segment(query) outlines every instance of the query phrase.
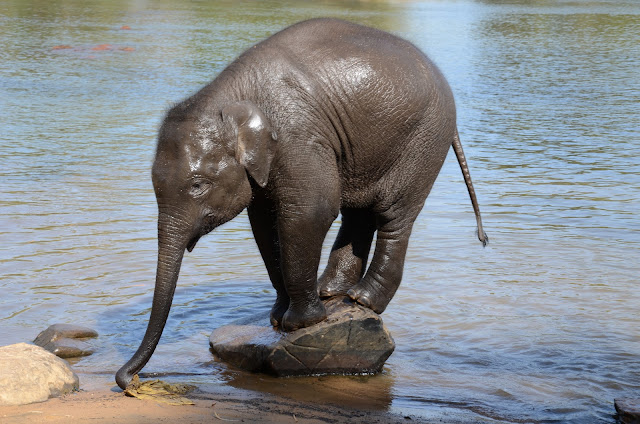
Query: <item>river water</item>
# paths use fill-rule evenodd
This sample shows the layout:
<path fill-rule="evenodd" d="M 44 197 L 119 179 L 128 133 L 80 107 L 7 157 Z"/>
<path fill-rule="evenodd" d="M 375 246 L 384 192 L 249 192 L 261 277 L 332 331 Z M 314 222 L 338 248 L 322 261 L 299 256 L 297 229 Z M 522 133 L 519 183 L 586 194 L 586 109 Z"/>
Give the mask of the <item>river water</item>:
<path fill-rule="evenodd" d="M 160 345 L 144 372 L 156 372 L 235 393 L 256 391 L 442 419 L 542 422 L 615 422 L 613 404 L 615 397 L 640 396 L 640 332 L 638 274 L 640 259 L 640 72 L 640 5 L 633 0 L 354 2 L 313 2 L 43 1 L 3 0 L 0 19 L 0 345 L 29 340 L 48 325 L 59 322 L 85 324 L 100 331 L 97 353 L 76 363 L 83 380 L 111 376 L 135 351 L 146 327 L 153 289 L 156 255 L 156 208 L 150 175 L 156 132 L 166 109 L 206 83 L 242 50 L 288 24 L 310 17 L 336 16 L 382 28 L 411 40 L 432 57 L 447 77 L 457 99 L 459 126 L 491 244 L 483 249 L 476 239 L 473 213 L 455 158 L 451 153 L 414 228 L 402 287 L 383 316 L 398 346 L 379 376 L 276 380 L 242 373 L 214 361 L 208 349 L 208 336 L 215 327 L 269 308 L 274 296 L 244 214 L 209 235 L 185 259 L 172 312 Z M 328 249 L 336 232 L 335 225 L 325 244 Z"/>

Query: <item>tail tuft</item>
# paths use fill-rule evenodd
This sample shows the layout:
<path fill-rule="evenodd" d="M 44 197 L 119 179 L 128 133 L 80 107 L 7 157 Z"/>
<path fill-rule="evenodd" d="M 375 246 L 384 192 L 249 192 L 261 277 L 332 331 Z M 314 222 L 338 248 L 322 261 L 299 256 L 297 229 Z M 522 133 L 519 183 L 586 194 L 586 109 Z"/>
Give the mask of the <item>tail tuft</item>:
<path fill-rule="evenodd" d="M 489 242 L 489 238 L 486 232 L 482 231 L 482 235 L 481 236 L 479 231 L 477 232 L 478 238 L 482 243 L 483 247 L 486 247 Z"/>

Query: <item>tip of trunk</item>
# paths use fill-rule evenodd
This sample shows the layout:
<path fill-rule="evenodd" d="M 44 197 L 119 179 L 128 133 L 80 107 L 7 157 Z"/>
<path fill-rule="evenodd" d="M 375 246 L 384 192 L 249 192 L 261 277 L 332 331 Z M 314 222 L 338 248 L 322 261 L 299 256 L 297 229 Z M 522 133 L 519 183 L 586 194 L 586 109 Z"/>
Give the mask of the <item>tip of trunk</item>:
<path fill-rule="evenodd" d="M 126 365 L 125 364 L 116 374 L 116 375 L 115 379 L 118 386 L 123 390 L 127 389 L 126 388 L 132 380 L 135 374 L 128 370 Z"/>

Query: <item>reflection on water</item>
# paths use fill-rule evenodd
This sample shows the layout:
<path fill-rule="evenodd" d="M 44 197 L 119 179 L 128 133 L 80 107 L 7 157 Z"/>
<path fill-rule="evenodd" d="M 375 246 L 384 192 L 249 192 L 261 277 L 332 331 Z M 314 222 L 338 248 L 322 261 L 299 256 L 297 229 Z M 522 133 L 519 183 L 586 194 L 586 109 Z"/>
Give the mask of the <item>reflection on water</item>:
<path fill-rule="evenodd" d="M 385 410 L 390 407 L 393 399 L 392 394 L 394 379 L 393 375 L 386 373 L 374 376 L 324 376 L 285 378 L 280 378 L 257 374 L 228 372 L 229 385 L 241 389 L 256 390 L 281 396 L 290 397 L 306 402 L 327 403 L 334 403 L 338 402 L 352 408 L 376 410 Z"/>
<path fill-rule="evenodd" d="M 148 2 L 6 1 L 0 15 L 0 280 L 0 345 L 33 339 L 40 330 L 55 322 L 83 323 L 99 330 L 98 353 L 75 364 L 79 372 L 110 376 L 136 349 L 145 329 L 153 287 L 156 253 L 155 202 L 149 176 L 156 131 L 165 109 L 208 81 L 244 48 L 288 24 L 313 16 L 338 16 L 390 30 L 415 42 L 441 66 L 457 97 L 459 126 L 492 244 L 483 250 L 474 236 L 474 218 L 456 162 L 450 156 L 414 229 L 402 287 L 383 316 L 398 345 L 380 376 L 276 380 L 238 372 L 214 361 L 207 347 L 212 328 L 269 308 L 274 297 L 244 214 L 207 237 L 185 259 L 171 317 L 157 351 L 144 371 L 176 374 L 203 385 L 262 391 L 289 396 L 430 416 L 437 410 L 470 410 L 468 417 L 569 422 L 613 421 L 613 398 L 639 394 L 640 370 L 637 274 L 640 257 L 640 223 L 636 217 L 640 194 L 640 145 L 640 79 L 637 74 L 640 6 L 632 0 L 556 2 L 537 1 L 381 2 Z"/>

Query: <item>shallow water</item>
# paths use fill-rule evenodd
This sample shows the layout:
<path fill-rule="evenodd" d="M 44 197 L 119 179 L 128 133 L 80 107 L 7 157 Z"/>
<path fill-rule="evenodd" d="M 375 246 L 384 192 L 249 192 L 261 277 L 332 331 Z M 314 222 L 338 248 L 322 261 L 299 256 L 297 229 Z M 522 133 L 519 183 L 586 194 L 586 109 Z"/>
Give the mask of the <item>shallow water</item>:
<path fill-rule="evenodd" d="M 99 352 L 76 363 L 79 372 L 110 376 L 132 355 L 144 332 L 152 295 L 156 257 L 156 206 L 149 175 L 157 128 L 167 108 L 207 82 L 243 49 L 290 23 L 314 16 L 337 16 L 389 30 L 413 41 L 441 67 L 456 94 L 459 128 L 491 243 L 484 250 L 475 238 L 473 213 L 455 158 L 450 154 L 413 232 L 402 286 L 383 317 L 398 346 L 380 376 L 277 380 L 241 373 L 214 361 L 208 350 L 208 334 L 217 326 L 268 308 L 275 299 L 244 214 L 207 236 L 186 256 L 170 318 L 159 347 L 144 372 L 159 372 L 228 390 L 260 391 L 430 417 L 460 410 L 468 420 L 491 417 L 501 421 L 614 422 L 613 398 L 640 395 L 640 355 L 638 271 L 640 256 L 640 160 L 640 56 L 640 5 L 632 0 L 573 1 L 279 2 L 66 1 L 58 2 L 7 0 L 0 12 L 0 271 L 0 345 L 29 340 L 52 322 L 87 324 L 100 332 Z M 329 249 L 335 228 L 325 244 Z"/>

